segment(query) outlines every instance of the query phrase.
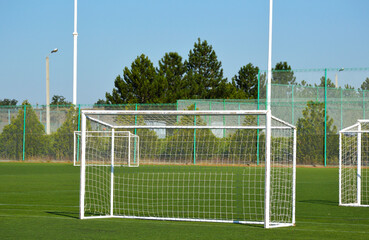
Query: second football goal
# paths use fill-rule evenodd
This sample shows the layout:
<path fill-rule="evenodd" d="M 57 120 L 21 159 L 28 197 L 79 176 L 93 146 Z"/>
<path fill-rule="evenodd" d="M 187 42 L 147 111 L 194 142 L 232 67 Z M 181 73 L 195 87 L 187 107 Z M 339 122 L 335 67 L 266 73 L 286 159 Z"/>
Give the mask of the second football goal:
<path fill-rule="evenodd" d="M 268 228 L 272 227 L 291 226 L 295 224 L 296 134 L 295 127 L 271 115 L 270 111 L 259 110 L 251 111 L 197 111 L 193 110 L 179 111 L 154 111 L 82 110 L 80 141 L 81 156 L 80 219 L 114 217 L 165 220 L 218 222 L 261 224 Z"/>
<path fill-rule="evenodd" d="M 369 120 L 358 120 L 357 123 L 340 131 L 339 140 L 340 149 L 339 164 L 339 205 L 344 206 L 354 206 L 369 207 Z"/>

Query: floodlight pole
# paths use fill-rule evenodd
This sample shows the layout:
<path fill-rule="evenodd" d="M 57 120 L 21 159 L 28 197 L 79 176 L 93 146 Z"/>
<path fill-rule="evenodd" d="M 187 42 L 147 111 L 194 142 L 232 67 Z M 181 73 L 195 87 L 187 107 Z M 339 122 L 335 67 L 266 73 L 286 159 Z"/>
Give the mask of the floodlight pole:
<path fill-rule="evenodd" d="M 78 35 L 77 30 L 77 0 L 74 0 L 74 30 L 73 35 L 74 43 L 73 62 L 73 102 L 72 102 L 76 107 L 77 103 L 77 39 Z"/>
<path fill-rule="evenodd" d="M 272 68 L 272 60 L 271 62 L 272 56 L 272 20 L 273 4 L 273 0 L 270 0 L 269 19 L 269 33 L 268 58 L 268 67 L 267 86 L 267 102 L 268 102 L 267 106 L 267 110 L 271 110 L 271 86 Z"/>
<path fill-rule="evenodd" d="M 50 104 L 49 87 L 49 56 L 47 56 L 46 59 L 46 133 L 49 134 L 50 134 Z"/>
<path fill-rule="evenodd" d="M 344 68 L 340 68 L 340 70 L 339 68 L 337 72 L 336 70 L 335 77 L 335 86 L 338 90 L 338 72 L 340 72 L 344 70 Z"/>
<path fill-rule="evenodd" d="M 46 57 L 46 133 L 49 134 L 50 134 L 50 97 L 49 82 L 50 84 L 49 75 L 49 58 L 50 54 L 57 52 L 59 50 L 56 48 L 50 52 Z"/>

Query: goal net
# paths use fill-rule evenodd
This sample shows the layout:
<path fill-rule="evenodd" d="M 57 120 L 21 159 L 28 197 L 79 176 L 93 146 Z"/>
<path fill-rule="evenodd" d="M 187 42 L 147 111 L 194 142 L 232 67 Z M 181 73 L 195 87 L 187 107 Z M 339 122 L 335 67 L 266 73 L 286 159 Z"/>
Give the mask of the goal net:
<path fill-rule="evenodd" d="M 340 147 L 339 166 L 339 205 L 344 206 L 356 206 L 369 207 L 369 120 L 358 120 L 357 123 L 340 131 L 339 142 Z"/>
<path fill-rule="evenodd" d="M 271 116 L 269 111 L 140 111 L 82 110 L 81 147 L 80 219 L 106 217 L 193 221 L 226 222 L 253 224 L 262 224 L 266 227 L 292 226 L 295 222 L 295 171 L 296 137 L 295 127 Z M 271 124 L 268 128 L 268 116 Z"/>
<path fill-rule="evenodd" d="M 80 166 L 81 147 L 81 131 L 74 131 L 74 137 L 73 146 L 74 144 L 73 151 L 73 165 L 76 166 Z"/>

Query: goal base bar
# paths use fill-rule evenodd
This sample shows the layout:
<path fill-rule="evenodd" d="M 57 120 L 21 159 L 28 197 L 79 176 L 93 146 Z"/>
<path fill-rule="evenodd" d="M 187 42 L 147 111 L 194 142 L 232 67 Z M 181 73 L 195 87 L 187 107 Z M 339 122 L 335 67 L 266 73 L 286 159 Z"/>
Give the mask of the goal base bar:
<path fill-rule="evenodd" d="M 339 206 L 354 207 L 369 207 L 369 205 L 365 205 L 355 204 L 339 204 Z"/>
<path fill-rule="evenodd" d="M 108 215 L 104 216 L 86 216 L 80 219 L 91 219 L 112 218 L 116 218 L 131 219 L 152 220 L 171 221 L 175 221 L 196 222 L 204 222 L 223 223 L 227 223 L 244 224 L 263 225 L 266 223 L 259 221 L 246 221 L 226 220 L 202 219 L 177 218 L 159 217 L 148 217 L 128 216 L 115 216 Z M 269 224 L 269 228 L 284 227 L 296 226 L 294 225 L 296 224 L 288 223 L 276 223 L 274 222 Z"/>

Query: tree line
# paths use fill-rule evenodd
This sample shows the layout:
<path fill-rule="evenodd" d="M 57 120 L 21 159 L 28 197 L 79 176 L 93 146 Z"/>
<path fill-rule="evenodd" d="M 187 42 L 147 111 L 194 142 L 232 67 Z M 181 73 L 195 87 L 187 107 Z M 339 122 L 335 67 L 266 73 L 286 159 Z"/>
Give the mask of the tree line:
<path fill-rule="evenodd" d="M 142 54 L 135 59 L 130 66 L 123 69 L 123 75 L 118 75 L 114 82 L 114 87 L 111 93 L 107 92 L 104 99 L 99 99 L 95 104 L 119 104 L 142 103 L 173 103 L 180 99 L 253 99 L 257 98 L 258 90 L 258 81 L 259 67 L 255 66 L 251 63 L 241 67 L 237 74 L 232 77 L 231 81 L 224 77 L 221 60 L 219 61 L 214 49 L 206 40 L 203 41 L 199 38 L 194 44 L 194 48 L 189 51 L 188 59 L 184 60 L 178 53 L 174 52 L 165 53 L 158 63 L 158 67 L 155 67 L 153 63 L 146 55 Z M 295 84 L 296 79 L 293 75 L 291 68 L 286 62 L 278 62 L 273 70 L 290 71 L 289 76 L 281 78 L 281 73 L 273 73 L 273 83 L 288 84 Z M 261 88 L 265 88 L 265 84 L 263 81 Z"/>
<path fill-rule="evenodd" d="M 143 53 L 135 59 L 130 66 L 123 69 L 123 75 L 118 75 L 114 81 L 114 87 L 112 91 L 105 94 L 105 99 L 100 99 L 94 104 L 120 104 L 143 103 L 174 103 L 179 99 L 257 99 L 259 90 L 260 97 L 265 97 L 266 77 L 265 72 L 258 76 L 261 73 L 259 67 L 249 63 L 241 67 L 238 72 L 234 75 L 230 81 L 224 77 L 221 60 L 219 61 L 214 49 L 206 40 L 202 41 L 200 38 L 194 43 L 194 47 L 189 52 L 188 59 L 184 60 L 178 53 L 174 52 L 165 53 L 158 63 L 158 67 L 155 67 L 152 61 Z M 296 78 L 290 65 L 286 62 L 280 62 L 277 63 L 273 69 L 272 76 L 272 84 L 278 84 L 308 86 L 314 86 L 303 79 L 300 83 L 296 82 Z M 359 90 L 369 90 L 369 78 L 366 78 Z M 325 76 L 321 76 L 319 84 L 314 84 L 315 87 L 325 87 Z M 327 87 L 336 87 L 332 80 L 327 78 Z M 344 89 L 354 89 L 353 85 L 345 84 Z"/>

